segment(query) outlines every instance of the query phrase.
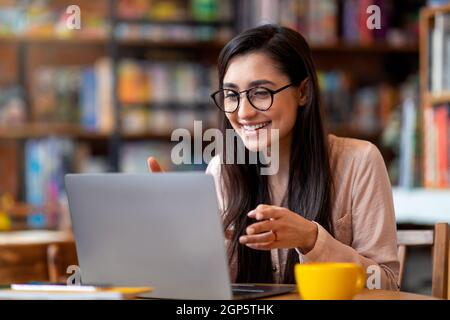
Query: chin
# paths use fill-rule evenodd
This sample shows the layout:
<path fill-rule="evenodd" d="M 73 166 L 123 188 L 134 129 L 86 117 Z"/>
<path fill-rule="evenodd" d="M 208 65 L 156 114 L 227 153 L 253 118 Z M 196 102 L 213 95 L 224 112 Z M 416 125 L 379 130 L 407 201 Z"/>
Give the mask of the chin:
<path fill-rule="evenodd" d="M 263 151 L 269 148 L 271 144 L 270 137 L 268 140 L 267 138 L 259 139 L 255 137 L 250 138 L 245 136 L 241 136 L 245 146 L 249 151 L 254 152 L 258 152 Z"/>

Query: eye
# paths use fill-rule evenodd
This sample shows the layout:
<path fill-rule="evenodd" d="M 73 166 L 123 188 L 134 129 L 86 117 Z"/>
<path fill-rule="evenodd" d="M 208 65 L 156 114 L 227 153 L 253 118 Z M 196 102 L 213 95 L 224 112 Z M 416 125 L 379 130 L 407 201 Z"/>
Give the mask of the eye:
<path fill-rule="evenodd" d="M 238 99 L 239 95 L 236 92 L 232 91 L 226 90 L 224 92 L 224 98 L 228 100 L 233 100 L 233 101 Z"/>
<path fill-rule="evenodd" d="M 251 95 L 256 98 L 261 99 L 265 99 L 270 97 L 270 95 L 269 91 L 263 88 L 256 88 L 256 89 L 252 91 Z"/>

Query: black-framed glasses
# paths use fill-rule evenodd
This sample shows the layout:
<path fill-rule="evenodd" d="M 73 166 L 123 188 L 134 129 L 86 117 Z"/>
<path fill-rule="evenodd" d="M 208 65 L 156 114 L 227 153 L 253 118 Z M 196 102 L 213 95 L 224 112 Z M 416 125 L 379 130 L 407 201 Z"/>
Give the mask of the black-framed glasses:
<path fill-rule="evenodd" d="M 241 96 L 244 92 L 248 100 L 252 106 L 256 109 L 260 111 L 266 111 L 273 105 L 274 95 L 288 88 L 294 84 L 291 83 L 276 90 L 272 90 L 268 88 L 260 86 L 255 87 L 239 92 L 235 90 L 229 89 L 221 89 L 211 94 L 211 97 L 214 101 L 217 107 L 222 111 L 226 113 L 233 113 L 238 109 L 240 105 Z"/>

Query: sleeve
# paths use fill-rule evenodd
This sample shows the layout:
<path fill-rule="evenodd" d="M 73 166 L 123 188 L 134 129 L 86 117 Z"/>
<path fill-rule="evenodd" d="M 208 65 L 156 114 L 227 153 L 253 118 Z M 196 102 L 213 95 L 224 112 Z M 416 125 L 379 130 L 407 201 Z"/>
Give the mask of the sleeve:
<path fill-rule="evenodd" d="M 378 149 L 371 143 L 363 152 L 363 156 L 359 163 L 353 180 L 352 193 L 352 230 L 353 237 L 351 246 L 346 245 L 333 238 L 322 226 L 318 225 L 318 235 L 316 243 L 313 249 L 304 256 L 309 261 L 320 261 L 353 262 L 362 265 L 368 276 L 368 282 L 381 289 L 392 290 L 398 290 L 398 275 L 399 265 L 397 253 L 397 241 L 396 224 L 391 187 L 384 161 Z"/>

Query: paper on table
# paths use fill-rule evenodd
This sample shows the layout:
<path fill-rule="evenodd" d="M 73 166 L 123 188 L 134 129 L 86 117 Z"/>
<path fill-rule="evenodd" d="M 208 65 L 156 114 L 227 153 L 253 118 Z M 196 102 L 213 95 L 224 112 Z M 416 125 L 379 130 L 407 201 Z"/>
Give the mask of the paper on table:
<path fill-rule="evenodd" d="M 44 300 L 93 300 L 98 299 L 107 300 L 130 299 L 140 294 L 153 291 L 153 289 L 148 287 L 109 287 L 111 288 L 93 287 L 89 286 L 82 288 L 84 286 L 70 286 L 34 285 L 14 285 L 15 288 L 20 288 L 17 290 L 12 289 L 0 290 L 0 299 L 5 299 Z M 74 287 L 74 291 L 70 289 Z"/>

